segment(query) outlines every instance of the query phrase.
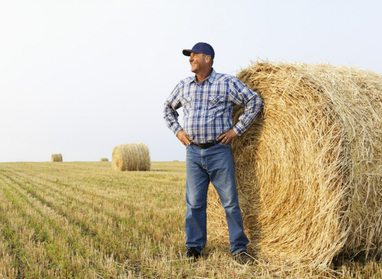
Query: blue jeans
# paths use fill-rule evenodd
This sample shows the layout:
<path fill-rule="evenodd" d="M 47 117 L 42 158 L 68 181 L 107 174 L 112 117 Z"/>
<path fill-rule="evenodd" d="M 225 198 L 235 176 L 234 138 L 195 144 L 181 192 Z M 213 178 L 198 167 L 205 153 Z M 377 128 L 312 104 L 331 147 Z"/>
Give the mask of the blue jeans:
<path fill-rule="evenodd" d="M 226 214 L 226 218 L 229 230 L 230 252 L 234 254 L 247 250 L 248 239 L 244 232 L 242 218 L 238 200 L 238 194 L 235 179 L 235 164 L 233 159 L 231 145 L 218 144 L 204 150 L 191 144 L 187 146 L 187 156 L 186 160 L 187 170 L 186 195 L 187 209 L 185 221 L 186 241 L 187 248 L 194 247 L 201 252 L 207 241 L 206 217 L 207 199 L 207 193 L 210 181 L 217 191 Z"/>

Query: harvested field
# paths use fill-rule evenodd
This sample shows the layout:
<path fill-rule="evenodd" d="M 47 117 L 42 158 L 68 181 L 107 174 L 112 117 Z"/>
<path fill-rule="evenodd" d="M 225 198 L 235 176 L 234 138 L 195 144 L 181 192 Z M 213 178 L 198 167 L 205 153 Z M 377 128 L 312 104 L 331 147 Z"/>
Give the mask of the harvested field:
<path fill-rule="evenodd" d="M 185 162 L 152 162 L 151 170 L 146 172 L 117 172 L 112 170 L 110 162 L 65 162 L 61 164 L 21 162 L 17 163 L 0 163 L 0 277 L 12 279 L 66 278 L 244 278 L 378 278 L 382 272 L 382 264 L 376 261 L 364 262 L 347 262 L 333 270 L 317 271 L 307 267 L 301 268 L 299 277 L 283 269 L 278 269 L 258 258 L 254 266 L 245 266 L 237 264 L 230 256 L 228 246 L 214 241 L 209 241 L 205 250 L 205 256 L 196 262 L 187 260 L 185 253 L 184 215 L 186 211 L 185 196 Z"/>

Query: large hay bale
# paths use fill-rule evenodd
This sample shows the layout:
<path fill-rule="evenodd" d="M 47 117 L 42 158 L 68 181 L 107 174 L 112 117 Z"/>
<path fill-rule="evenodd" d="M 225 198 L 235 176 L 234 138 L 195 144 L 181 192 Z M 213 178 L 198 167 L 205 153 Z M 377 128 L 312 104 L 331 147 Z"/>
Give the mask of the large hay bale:
<path fill-rule="evenodd" d="M 63 160 L 62 154 L 52 154 L 51 157 L 51 162 L 62 162 Z"/>
<path fill-rule="evenodd" d="M 100 161 L 103 162 L 108 162 L 109 161 L 108 158 L 100 158 Z"/>
<path fill-rule="evenodd" d="M 371 257 L 381 254 L 382 246 L 382 76 L 355 68 L 327 65 L 316 65 L 277 63 L 257 63 L 238 73 L 238 78 L 255 91 L 263 98 L 265 106 L 255 122 L 246 133 L 232 142 L 234 156 L 236 163 L 236 177 L 245 227 L 251 242 L 252 248 L 269 261 L 294 265 L 304 263 L 313 266 L 328 266 L 336 255 L 351 257 L 359 255 Z M 215 240 L 227 241 L 227 232 L 224 214 L 215 191 L 210 187 L 208 198 L 208 229 Z M 244 111 L 237 107 L 234 120 Z"/>
<path fill-rule="evenodd" d="M 130 144 L 124 144 L 117 146 L 113 149 L 112 158 L 112 168 L 116 170 L 123 171 L 149 171 L 151 164 L 150 158 L 149 151 L 148 147 L 143 143 L 138 144 L 132 143 Z"/>

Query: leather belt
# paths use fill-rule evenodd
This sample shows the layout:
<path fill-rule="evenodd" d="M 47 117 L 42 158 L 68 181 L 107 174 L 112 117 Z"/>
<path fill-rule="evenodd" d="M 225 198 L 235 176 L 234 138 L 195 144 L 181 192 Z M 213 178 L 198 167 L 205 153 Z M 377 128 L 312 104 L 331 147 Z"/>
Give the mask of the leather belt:
<path fill-rule="evenodd" d="M 198 147 L 202 149 L 206 149 L 215 145 L 219 143 L 220 143 L 220 139 L 219 141 L 214 141 L 202 144 L 198 144 L 191 142 L 191 144 Z"/>

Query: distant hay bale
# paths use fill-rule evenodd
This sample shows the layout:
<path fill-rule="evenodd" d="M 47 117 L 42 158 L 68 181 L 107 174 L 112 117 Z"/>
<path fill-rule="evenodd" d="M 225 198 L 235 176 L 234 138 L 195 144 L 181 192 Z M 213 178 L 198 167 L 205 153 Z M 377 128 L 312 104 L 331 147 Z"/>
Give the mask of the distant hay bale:
<path fill-rule="evenodd" d="M 233 152 L 236 164 L 236 177 L 245 228 L 251 240 L 250 246 L 267 260 L 275 262 L 279 261 L 291 265 L 306 264 L 318 267 L 328 266 L 336 256 L 354 257 L 358 255 L 369 257 L 381 255 L 382 249 L 382 75 L 349 67 L 326 65 L 316 65 L 277 63 L 257 63 L 238 73 L 238 78 L 255 91 L 263 98 L 265 106 L 255 122 L 246 133 L 232 142 Z M 215 190 L 211 186 L 208 195 L 208 228 L 215 241 L 227 241 L 227 232 L 224 214 Z M 242 112 L 243 108 L 236 108 L 234 122 Z"/>
<path fill-rule="evenodd" d="M 63 158 L 61 154 L 52 154 L 51 157 L 51 162 L 62 162 L 63 160 Z"/>
<path fill-rule="evenodd" d="M 123 144 L 115 147 L 112 154 L 112 168 L 116 170 L 123 171 L 149 171 L 151 164 L 150 158 L 149 151 L 148 147 L 143 143 L 137 144 L 134 143 L 130 144 Z"/>
<path fill-rule="evenodd" d="M 103 162 L 108 162 L 109 161 L 108 158 L 100 158 L 100 161 Z"/>

